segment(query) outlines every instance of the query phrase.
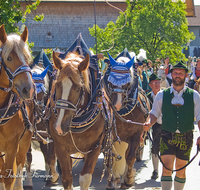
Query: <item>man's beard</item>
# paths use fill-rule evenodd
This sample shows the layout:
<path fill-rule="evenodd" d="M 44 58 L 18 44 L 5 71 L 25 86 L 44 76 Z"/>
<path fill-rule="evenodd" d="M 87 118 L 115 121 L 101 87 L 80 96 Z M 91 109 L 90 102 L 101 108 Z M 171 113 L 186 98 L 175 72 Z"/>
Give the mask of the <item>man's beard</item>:
<path fill-rule="evenodd" d="M 179 77 L 175 77 L 177 78 L 172 78 L 172 81 L 173 85 L 178 86 L 182 86 L 184 84 L 185 80 L 185 79 L 186 78 L 182 79 Z M 179 79 L 181 80 L 177 81 L 175 80 L 179 78 Z"/>

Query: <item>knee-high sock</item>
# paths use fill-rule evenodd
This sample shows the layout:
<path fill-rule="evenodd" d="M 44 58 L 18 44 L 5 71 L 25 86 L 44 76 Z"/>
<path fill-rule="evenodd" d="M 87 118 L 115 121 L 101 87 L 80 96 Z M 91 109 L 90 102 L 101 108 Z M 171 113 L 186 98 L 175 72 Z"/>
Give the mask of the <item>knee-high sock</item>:
<path fill-rule="evenodd" d="M 170 176 L 162 176 L 161 179 L 161 184 L 162 190 L 171 190 L 172 186 L 172 177 Z"/>
<path fill-rule="evenodd" d="M 186 180 L 186 178 L 180 178 L 176 176 L 175 175 L 174 184 L 174 190 L 183 190 Z"/>
<path fill-rule="evenodd" d="M 158 169 L 159 159 L 157 155 L 152 153 L 152 160 L 154 171 L 158 172 Z"/>

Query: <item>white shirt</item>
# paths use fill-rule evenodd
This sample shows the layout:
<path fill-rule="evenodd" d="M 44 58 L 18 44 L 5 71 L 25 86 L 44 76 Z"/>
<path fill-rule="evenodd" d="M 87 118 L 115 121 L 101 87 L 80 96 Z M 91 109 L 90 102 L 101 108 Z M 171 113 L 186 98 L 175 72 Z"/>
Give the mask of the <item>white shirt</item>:
<path fill-rule="evenodd" d="M 162 114 L 159 118 L 158 116 L 157 122 L 158 124 L 162 124 Z M 156 95 L 152 92 L 154 91 L 151 91 L 151 96 L 153 99 L 153 103 L 155 100 Z"/>
<path fill-rule="evenodd" d="M 152 109 L 150 112 L 152 114 L 156 117 L 159 118 L 162 114 L 162 110 L 163 94 L 163 90 L 162 90 L 158 92 L 156 96 L 153 104 Z M 193 94 L 194 108 L 194 113 L 197 123 L 200 119 L 200 96 L 198 92 L 194 90 Z M 174 98 L 172 100 L 172 104 L 183 104 L 184 102 L 182 96 L 183 92 L 185 92 L 186 88 L 186 86 L 184 86 L 184 87 L 179 93 L 175 90 L 174 89 L 172 85 L 170 93 L 174 93 Z"/>

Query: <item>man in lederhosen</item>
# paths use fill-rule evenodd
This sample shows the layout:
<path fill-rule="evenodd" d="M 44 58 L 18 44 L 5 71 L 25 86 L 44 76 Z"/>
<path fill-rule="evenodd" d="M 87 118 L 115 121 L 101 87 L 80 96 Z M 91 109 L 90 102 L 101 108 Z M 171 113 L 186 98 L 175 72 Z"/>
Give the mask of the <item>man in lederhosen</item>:
<path fill-rule="evenodd" d="M 181 61 L 171 68 L 172 81 L 172 86 L 169 88 L 158 92 L 156 96 L 150 113 L 150 117 L 149 121 L 144 124 L 144 130 L 148 131 L 152 125 L 156 122 L 158 118 L 162 115 L 162 125 L 160 150 L 161 158 L 164 164 L 168 169 L 163 166 L 163 170 L 161 180 L 161 184 L 162 190 L 171 190 L 172 184 L 172 171 L 175 160 L 176 169 L 182 168 L 186 165 L 190 158 L 190 154 L 192 146 L 193 140 L 194 119 L 195 117 L 198 124 L 200 130 L 200 95 L 196 91 L 189 88 L 185 86 L 185 79 L 187 75 L 188 70 L 184 63 Z M 175 176 L 174 183 L 174 190 L 183 190 L 186 180 L 186 172 L 185 174 L 186 167 L 184 169 L 177 171 Z M 200 137 L 198 137 L 196 144 L 200 145 Z"/>
<path fill-rule="evenodd" d="M 160 116 L 156 122 L 152 127 L 152 131 L 153 143 L 151 151 L 152 155 L 153 171 L 151 178 L 152 179 L 157 179 L 158 177 L 158 169 L 159 159 L 157 155 L 159 153 L 160 147 L 161 128 L 162 121 L 162 117 Z M 151 92 L 148 93 L 147 96 L 149 98 L 151 109 L 156 95 L 160 90 L 160 81 L 161 79 L 154 73 L 150 75 L 149 80 L 149 85 L 151 88 L 152 89 Z"/>

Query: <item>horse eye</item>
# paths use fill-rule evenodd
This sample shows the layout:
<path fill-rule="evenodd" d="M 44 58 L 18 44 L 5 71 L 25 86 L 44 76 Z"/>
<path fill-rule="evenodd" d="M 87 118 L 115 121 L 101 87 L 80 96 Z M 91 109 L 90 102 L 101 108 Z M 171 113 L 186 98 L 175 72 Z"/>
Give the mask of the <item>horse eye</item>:
<path fill-rule="evenodd" d="M 80 88 L 78 88 L 77 91 L 78 93 L 80 90 Z"/>
<path fill-rule="evenodd" d="M 12 58 L 10 56 L 6 59 L 9 61 L 12 61 Z"/>

